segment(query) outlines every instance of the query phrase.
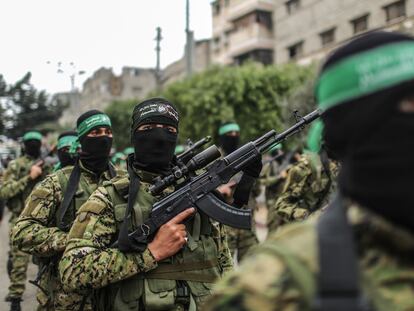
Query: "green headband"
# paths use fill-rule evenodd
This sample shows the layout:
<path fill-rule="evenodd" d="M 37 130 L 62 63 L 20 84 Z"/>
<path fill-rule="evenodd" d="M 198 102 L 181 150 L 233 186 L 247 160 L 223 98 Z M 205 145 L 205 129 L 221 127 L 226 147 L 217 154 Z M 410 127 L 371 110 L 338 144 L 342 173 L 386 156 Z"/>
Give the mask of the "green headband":
<path fill-rule="evenodd" d="M 316 87 L 316 95 L 319 107 L 325 110 L 341 103 L 349 101 L 396 85 L 409 80 L 414 79 L 414 42 L 410 41 L 405 41 L 398 43 L 392 43 L 351 56 L 341 61 L 325 71 L 320 77 Z"/>
<path fill-rule="evenodd" d="M 42 139 L 42 134 L 40 132 L 34 131 L 30 131 L 26 133 L 25 133 L 23 137 L 23 141 L 32 140 L 37 140 L 41 141 Z"/>
<path fill-rule="evenodd" d="M 185 147 L 182 145 L 177 145 L 175 148 L 174 154 L 176 155 L 181 153 L 185 151 Z"/>
<path fill-rule="evenodd" d="M 117 160 L 121 159 L 119 160 L 123 160 L 125 156 L 122 152 L 116 152 L 111 159 L 111 160 L 114 164 Z"/>
<path fill-rule="evenodd" d="M 322 136 L 323 130 L 323 125 L 322 121 L 318 120 L 317 121 L 313 123 L 309 131 L 307 140 L 307 144 L 308 150 L 317 153 L 320 151 L 321 147 Z"/>
<path fill-rule="evenodd" d="M 77 126 L 78 137 L 80 137 L 86 134 L 92 129 L 95 127 L 100 126 L 107 126 L 111 127 L 111 122 L 109 118 L 106 114 L 95 114 L 86 119 L 80 123 L 78 127 Z"/>
<path fill-rule="evenodd" d="M 268 151 L 268 152 L 272 152 L 277 150 L 281 150 L 282 149 L 282 145 L 281 143 L 277 143 L 277 144 L 272 145 Z"/>
<path fill-rule="evenodd" d="M 128 154 L 134 153 L 134 148 L 132 147 L 128 147 L 126 148 L 125 148 L 123 152 L 125 155 L 130 155 Z"/>
<path fill-rule="evenodd" d="M 57 148 L 58 150 L 65 147 L 69 147 L 77 140 L 77 136 L 73 136 L 69 135 L 68 136 L 64 136 L 59 139 L 57 144 Z"/>
<path fill-rule="evenodd" d="M 238 124 L 234 123 L 232 123 L 224 125 L 219 128 L 219 135 L 222 135 L 233 131 L 240 132 L 240 128 Z"/>

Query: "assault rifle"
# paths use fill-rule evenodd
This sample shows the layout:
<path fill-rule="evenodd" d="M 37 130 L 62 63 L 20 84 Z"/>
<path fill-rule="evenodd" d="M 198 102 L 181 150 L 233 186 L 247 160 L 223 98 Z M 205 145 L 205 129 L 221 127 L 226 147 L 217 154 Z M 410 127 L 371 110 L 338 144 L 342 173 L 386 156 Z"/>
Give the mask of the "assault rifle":
<path fill-rule="evenodd" d="M 267 151 L 274 145 L 282 142 L 292 135 L 304 129 L 305 125 L 310 123 L 319 117 L 321 113 L 318 109 L 297 120 L 296 124 L 279 134 L 272 130 L 255 140 L 247 143 L 225 157 L 220 159 L 221 155 L 217 147 L 213 145 L 196 155 L 184 165 L 180 165 L 175 172 L 163 178 L 158 178 L 149 190 L 154 195 L 158 194 L 167 187 L 175 183 L 182 178 L 188 178 L 180 184 L 181 187 L 154 204 L 149 218 L 134 231 L 128 234 L 128 239 L 140 244 L 146 245 L 161 226 L 186 209 L 193 207 L 215 220 L 229 226 L 242 229 L 251 229 L 251 211 L 234 207 L 222 201 L 214 192 L 220 185 L 228 183 L 231 178 L 259 156 Z M 119 247 L 122 251 L 128 249 L 128 245 L 118 245 L 116 241 L 111 247 Z M 193 173 L 203 167 L 204 171 L 197 176 Z"/>

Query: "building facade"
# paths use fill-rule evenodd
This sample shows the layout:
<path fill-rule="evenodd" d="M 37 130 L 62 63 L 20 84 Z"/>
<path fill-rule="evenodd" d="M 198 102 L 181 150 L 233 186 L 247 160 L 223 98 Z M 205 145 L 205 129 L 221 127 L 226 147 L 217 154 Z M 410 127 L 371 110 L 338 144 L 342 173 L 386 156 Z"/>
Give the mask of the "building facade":
<path fill-rule="evenodd" d="M 296 61 L 302 64 L 306 64 L 324 57 L 333 49 L 354 37 L 363 33 L 376 30 L 398 31 L 413 33 L 414 4 L 414 0 L 294 0 L 277 1 L 274 13 L 275 55 L 274 63 L 281 64 L 292 61 Z"/>
<path fill-rule="evenodd" d="M 249 59 L 251 59 L 265 64 L 269 64 L 273 63 L 273 58 L 275 41 L 273 19 L 273 14 L 275 6 L 275 0 L 217 0 L 212 3 L 213 32 L 212 39 L 212 59 L 214 63 L 222 64 L 226 65 L 231 64 L 240 64 Z"/>
<path fill-rule="evenodd" d="M 115 75 L 111 68 L 100 68 L 89 78 L 85 81 L 81 92 L 77 93 L 64 93 L 55 95 L 67 100 L 69 107 L 64 112 L 58 123 L 64 126 L 73 127 L 76 120 L 79 115 L 87 110 L 94 109 L 104 110 L 111 102 L 116 100 L 143 99 L 150 92 L 156 89 L 157 83 L 155 72 L 153 69 L 148 69 L 132 67 L 123 67 L 121 75 Z"/>
<path fill-rule="evenodd" d="M 212 62 L 211 57 L 211 39 L 205 39 L 203 40 L 199 40 L 194 43 L 193 52 L 193 61 L 192 68 L 194 73 L 200 72 L 208 68 Z M 163 87 L 174 82 L 179 80 L 185 78 L 187 74 L 186 65 L 185 52 L 183 57 L 167 66 L 162 70 L 161 75 L 161 84 Z"/>
<path fill-rule="evenodd" d="M 389 31 L 400 31 L 414 34 L 414 0 L 217 0 L 212 2 L 213 35 L 212 42 L 212 62 L 220 64 L 239 64 L 249 59 L 266 64 L 281 64 L 294 61 L 302 64 L 306 64 L 324 57 L 333 49 L 357 35 L 370 31 L 382 29 Z"/>

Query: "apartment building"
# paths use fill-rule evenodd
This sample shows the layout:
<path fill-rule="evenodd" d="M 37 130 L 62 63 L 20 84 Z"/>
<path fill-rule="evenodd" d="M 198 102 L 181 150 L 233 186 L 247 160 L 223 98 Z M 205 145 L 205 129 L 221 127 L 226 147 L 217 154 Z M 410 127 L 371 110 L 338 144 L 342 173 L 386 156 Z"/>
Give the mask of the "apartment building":
<path fill-rule="evenodd" d="M 264 64 L 281 64 L 294 61 L 304 65 L 322 58 L 333 49 L 357 35 L 370 31 L 382 29 L 389 31 L 400 31 L 414 34 L 414 0 L 216 0 L 212 2 L 213 27 L 212 50 L 212 62 L 222 64 L 239 64 L 250 58 Z"/>
<path fill-rule="evenodd" d="M 277 1 L 273 16 L 274 22 L 275 45 L 274 49 L 275 53 L 274 63 L 279 64 L 294 61 L 302 64 L 306 64 L 324 57 L 334 48 L 344 43 L 353 37 L 369 31 L 382 29 L 388 31 L 400 31 L 408 33 L 414 33 L 414 0 L 294 0 Z"/>
<path fill-rule="evenodd" d="M 275 0 L 217 0 L 212 3 L 213 26 L 212 49 L 212 62 L 222 64 L 239 64 L 249 59 L 255 60 L 264 64 L 269 64 L 273 63 L 273 58 L 275 42 L 274 37 L 273 13 L 275 6 Z"/>

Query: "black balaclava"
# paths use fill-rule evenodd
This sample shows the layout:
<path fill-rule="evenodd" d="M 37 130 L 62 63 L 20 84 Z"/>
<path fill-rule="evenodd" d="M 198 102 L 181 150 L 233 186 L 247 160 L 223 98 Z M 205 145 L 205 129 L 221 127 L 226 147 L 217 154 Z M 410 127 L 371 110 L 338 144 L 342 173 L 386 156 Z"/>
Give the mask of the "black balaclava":
<path fill-rule="evenodd" d="M 155 128 L 141 131 L 137 131 L 138 127 L 144 124 L 163 124 L 173 126 L 178 130 L 179 116 L 177 109 L 168 101 L 162 98 L 151 98 L 135 106 L 132 117 L 131 136 L 131 142 L 134 147 L 134 166 L 145 170 L 151 172 L 159 174 L 164 174 L 168 173 L 170 167 L 174 157 L 174 153 L 177 140 L 177 133 L 171 133 L 167 128 Z"/>
<path fill-rule="evenodd" d="M 36 139 L 31 139 L 24 141 L 24 143 L 25 153 L 32 158 L 35 159 L 39 158 L 41 150 L 41 141 Z"/>
<path fill-rule="evenodd" d="M 324 140 L 329 149 L 342 163 L 342 167 L 339 177 L 339 187 L 342 193 L 377 213 L 398 224 L 414 230 L 414 212 L 413 208 L 414 196 L 413 186 L 414 164 L 412 157 L 414 150 L 414 113 L 403 113 L 398 111 L 398 105 L 403 98 L 414 93 L 414 76 L 396 84 L 392 84 L 376 91 L 347 101 L 341 102 L 330 108 L 322 115 L 325 127 Z M 388 45 L 406 42 L 414 44 L 414 40 L 408 36 L 395 33 L 375 32 L 359 38 L 339 49 L 329 57 L 322 69 L 321 75 L 348 57 L 354 56 L 362 52 Z"/>
<path fill-rule="evenodd" d="M 228 134 L 234 131 L 239 132 L 240 130 L 239 126 L 236 123 L 232 122 L 227 122 L 220 126 L 219 133 L 219 144 L 226 154 L 227 155 L 231 153 L 237 149 L 239 145 L 240 141 L 240 137 L 239 135 L 233 136 Z M 230 126 L 234 126 L 233 127 L 237 128 L 237 130 L 226 131 L 226 129 L 223 134 L 221 131 L 223 129 Z"/>
<path fill-rule="evenodd" d="M 106 115 L 102 112 L 98 110 L 90 110 L 81 115 L 77 120 L 78 134 L 82 150 L 79 154 L 80 159 L 83 165 L 88 169 L 99 175 L 108 169 L 109 160 L 109 156 L 112 145 L 112 138 L 107 136 L 95 137 L 88 137 L 87 134 L 95 128 L 106 127 L 110 128 L 110 124 L 99 124 L 89 129 L 87 133 L 82 133 L 79 137 L 79 127 L 82 122 L 90 118 L 95 115 Z"/>
<path fill-rule="evenodd" d="M 65 145 L 61 147 L 59 146 L 59 142 L 62 138 L 67 137 L 73 137 L 77 136 L 77 132 L 75 131 L 68 131 L 61 133 L 58 138 L 58 146 L 57 155 L 60 163 L 60 167 L 62 167 L 62 168 L 67 166 L 74 165 L 76 161 L 76 156 L 71 154 L 69 151 L 70 150 L 70 146 L 69 145 Z"/>

